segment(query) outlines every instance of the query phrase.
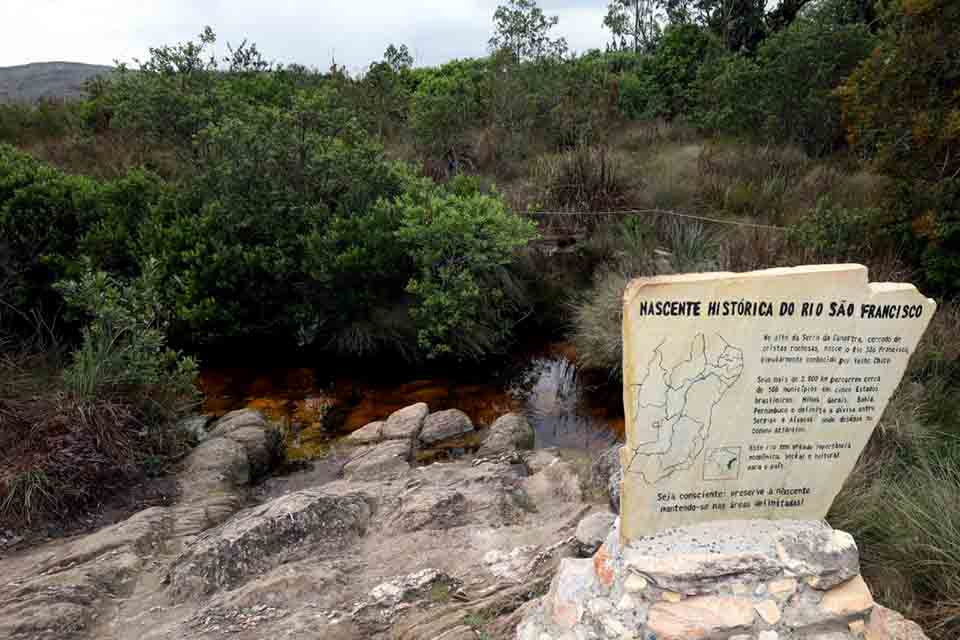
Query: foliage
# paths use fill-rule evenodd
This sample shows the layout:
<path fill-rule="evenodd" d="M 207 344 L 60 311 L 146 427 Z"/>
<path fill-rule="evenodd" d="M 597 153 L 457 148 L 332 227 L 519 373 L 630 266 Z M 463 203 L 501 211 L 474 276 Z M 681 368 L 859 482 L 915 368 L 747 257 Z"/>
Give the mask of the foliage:
<path fill-rule="evenodd" d="M 510 213 L 498 197 L 475 192 L 466 194 L 427 193 L 425 197 L 403 197 L 394 202 L 402 211 L 401 225 L 396 237 L 407 245 L 416 270 L 405 288 L 418 299 L 411 313 L 418 326 L 418 344 L 429 357 L 453 354 L 463 358 L 478 358 L 493 352 L 511 332 L 510 318 L 520 298 L 507 271 L 516 250 L 526 245 L 535 235 L 533 224 Z"/>
<path fill-rule="evenodd" d="M 699 74 L 697 117 L 701 125 L 712 130 L 802 146 L 812 154 L 821 155 L 836 149 L 843 141 L 840 105 L 832 91 L 870 51 L 874 39 L 864 25 L 844 25 L 826 24 L 817 20 L 800 19 L 790 27 L 775 34 L 764 41 L 755 58 L 737 55 L 727 56 L 703 67 Z"/>
<path fill-rule="evenodd" d="M 718 53 L 718 44 L 707 32 L 691 24 L 680 24 L 667 26 L 653 54 L 643 57 L 634 72 L 624 74 L 621 80 L 618 105 L 622 114 L 633 119 L 663 117 L 669 118 L 689 113 L 695 98 L 693 89 L 698 69 Z"/>
<path fill-rule="evenodd" d="M 838 92 L 842 102 L 848 142 L 898 181 L 897 188 L 890 194 L 896 217 L 892 229 L 909 249 L 912 257 L 923 266 L 930 285 L 943 292 L 957 292 L 960 280 L 960 155 L 956 151 L 960 138 L 960 56 L 960 5 L 946 0 L 902 0 L 892 3 L 885 17 L 888 25 L 881 38 L 880 44 L 856 70 Z"/>
<path fill-rule="evenodd" d="M 440 73 L 425 78 L 418 86 L 412 97 L 410 107 L 410 123 L 415 139 L 422 149 L 434 155 L 442 157 L 448 161 L 455 171 L 458 165 L 466 133 L 479 120 L 481 109 L 475 68 L 466 61 L 461 64 L 447 64 Z"/>
<path fill-rule="evenodd" d="M 658 0 L 612 0 L 608 5 L 607 13 L 604 18 L 603 25 L 610 30 L 613 37 L 610 49 L 616 51 L 624 51 L 630 49 L 635 53 L 649 53 L 655 49 L 661 32 L 659 21 L 664 17 Z"/>
<path fill-rule="evenodd" d="M 195 400 L 194 380 L 197 374 L 196 361 L 166 347 L 167 315 L 161 301 L 156 263 L 147 263 L 140 277 L 129 283 L 121 283 L 105 272 L 88 272 L 78 280 L 58 284 L 68 305 L 90 318 L 83 330 L 81 345 L 72 355 L 72 360 L 64 372 L 65 389 L 85 402 L 122 394 L 130 403 L 134 398 L 143 402 L 141 411 L 147 413 L 160 412 L 160 419 L 173 419 Z"/>
<path fill-rule="evenodd" d="M 491 51 L 506 50 L 516 64 L 525 61 L 542 61 L 561 57 L 566 53 L 567 45 L 564 38 L 552 39 L 549 33 L 558 22 L 557 16 L 546 16 L 534 0 L 507 0 L 506 4 L 498 6 L 493 16 L 494 32 L 489 41 Z"/>

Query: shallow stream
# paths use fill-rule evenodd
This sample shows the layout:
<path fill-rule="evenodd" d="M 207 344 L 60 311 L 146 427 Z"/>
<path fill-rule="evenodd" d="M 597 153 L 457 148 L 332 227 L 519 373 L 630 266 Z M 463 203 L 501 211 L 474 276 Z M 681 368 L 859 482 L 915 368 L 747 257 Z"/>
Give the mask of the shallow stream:
<path fill-rule="evenodd" d="M 211 368 L 201 372 L 201 385 L 205 394 L 204 413 L 219 415 L 237 408 L 254 407 L 285 426 L 289 458 L 303 461 L 324 455 L 334 440 L 373 421 L 385 419 L 392 411 L 417 402 L 426 402 L 432 411 L 455 408 L 467 413 L 479 429 L 489 425 L 499 416 L 512 410 L 524 413 L 535 430 L 537 447 L 589 450 L 605 447 L 622 434 L 623 422 L 619 385 L 603 379 L 592 379 L 577 368 L 572 348 L 562 343 L 532 348 L 504 362 L 484 368 L 467 365 L 440 375 L 419 376 L 403 366 L 385 366 L 338 375 L 327 367 Z"/>

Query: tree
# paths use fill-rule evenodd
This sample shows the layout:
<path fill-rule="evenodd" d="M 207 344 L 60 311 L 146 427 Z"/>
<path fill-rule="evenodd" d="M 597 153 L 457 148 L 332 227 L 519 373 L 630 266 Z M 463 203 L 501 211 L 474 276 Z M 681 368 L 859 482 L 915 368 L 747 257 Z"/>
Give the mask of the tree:
<path fill-rule="evenodd" d="M 610 30 L 613 36 L 613 41 L 611 49 L 625 51 L 631 46 L 634 53 L 653 51 L 661 32 L 659 24 L 662 17 L 659 0 L 612 0 L 608 6 L 608 10 L 603 22 L 604 26 Z"/>
<path fill-rule="evenodd" d="M 884 17 L 887 24 L 880 43 L 852 74 L 838 92 L 842 102 L 848 142 L 897 182 L 893 198 L 897 214 L 892 228 L 924 267 L 928 285 L 948 294 L 960 290 L 960 122 L 960 7 L 955 0 L 895 0 Z"/>
<path fill-rule="evenodd" d="M 779 0 L 768 12 L 766 0 L 661 0 L 667 16 L 672 23 L 681 23 L 692 22 L 709 29 L 722 40 L 730 51 L 754 51 L 767 35 L 786 28 L 796 20 L 802 9 L 812 0 Z"/>
<path fill-rule="evenodd" d="M 494 32 L 488 43 L 492 51 L 507 50 L 516 64 L 525 61 L 539 61 L 563 56 L 567 50 L 567 44 L 564 38 L 551 38 L 549 33 L 559 20 L 557 16 L 546 16 L 534 0 L 508 0 L 508 4 L 498 6 L 493 16 Z"/>
<path fill-rule="evenodd" d="M 406 45 L 397 46 L 390 44 L 384 54 L 383 60 L 371 64 L 361 83 L 367 105 L 377 126 L 379 135 L 384 136 L 389 125 L 404 121 L 410 95 L 409 78 L 413 60 Z"/>

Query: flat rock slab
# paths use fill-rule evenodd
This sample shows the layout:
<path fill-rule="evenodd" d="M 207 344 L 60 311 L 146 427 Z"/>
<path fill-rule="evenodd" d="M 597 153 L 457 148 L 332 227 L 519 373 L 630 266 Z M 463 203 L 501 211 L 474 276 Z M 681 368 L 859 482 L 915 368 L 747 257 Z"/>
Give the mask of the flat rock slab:
<path fill-rule="evenodd" d="M 382 435 L 385 440 L 402 439 L 412 440 L 417 437 L 429 412 L 428 404 L 418 403 L 396 411 L 389 416 L 383 427 Z"/>
<path fill-rule="evenodd" d="M 180 603 L 190 598 L 236 587 L 251 577 L 262 573 L 288 560 L 296 552 L 302 555 L 308 551 L 314 557 L 342 550 L 365 532 L 372 511 L 365 495 L 330 496 L 316 491 L 307 490 L 293 493 L 240 513 L 222 525 L 206 532 L 190 547 L 175 560 L 170 571 L 171 597 Z"/>
<path fill-rule="evenodd" d="M 622 549 L 623 564 L 627 571 L 647 576 L 659 587 L 680 593 L 693 594 L 715 589 L 719 581 L 760 582 L 783 576 L 801 578 L 819 589 L 826 589 L 859 575 L 859 557 L 857 548 L 850 534 L 834 530 L 824 523 L 815 521 L 720 521 L 670 530 L 632 541 Z"/>
<path fill-rule="evenodd" d="M 428 415 L 418 436 L 421 443 L 428 446 L 442 441 L 460 436 L 473 431 L 474 427 L 469 417 L 463 412 L 457 409 L 449 409 Z"/>
<path fill-rule="evenodd" d="M 409 460 L 412 448 L 410 440 L 389 440 L 381 443 L 360 448 L 355 451 L 344 468 L 344 477 L 353 480 L 373 480 L 404 472 L 410 469 Z"/>

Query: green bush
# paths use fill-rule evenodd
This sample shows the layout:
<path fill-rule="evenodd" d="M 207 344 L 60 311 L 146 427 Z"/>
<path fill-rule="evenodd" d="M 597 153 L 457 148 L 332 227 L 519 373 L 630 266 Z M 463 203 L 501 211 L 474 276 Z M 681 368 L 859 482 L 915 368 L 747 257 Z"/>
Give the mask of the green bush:
<path fill-rule="evenodd" d="M 161 300 L 156 264 L 148 261 L 138 279 L 124 284 L 105 272 L 88 272 L 77 280 L 66 281 L 58 284 L 68 305 L 88 320 L 82 331 L 82 341 L 64 372 L 65 389 L 83 401 L 107 398 L 121 394 L 129 401 L 134 398 L 150 399 L 141 405 L 148 411 L 163 410 L 165 419 L 176 418 L 179 412 L 178 402 L 184 401 L 189 405 L 195 398 L 194 380 L 197 374 L 197 366 L 194 360 L 166 347 L 166 330 L 168 318 Z"/>
<path fill-rule="evenodd" d="M 620 82 L 618 106 L 621 113 L 630 119 L 643 119 L 659 117 L 671 118 L 690 113 L 695 100 L 694 86 L 699 68 L 706 62 L 719 54 L 721 49 L 719 43 L 706 31 L 692 24 L 672 24 L 666 28 L 653 54 L 641 58 L 635 70 L 624 74 Z"/>
<path fill-rule="evenodd" d="M 762 43 L 756 56 L 730 55 L 703 66 L 698 77 L 696 119 L 701 126 L 710 130 L 802 146 L 809 154 L 822 155 L 836 149 L 844 141 L 840 104 L 833 91 L 869 52 L 875 39 L 864 24 L 839 25 L 811 19 L 800 19 L 787 28 L 769 37 Z"/>

